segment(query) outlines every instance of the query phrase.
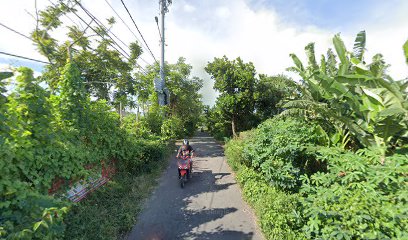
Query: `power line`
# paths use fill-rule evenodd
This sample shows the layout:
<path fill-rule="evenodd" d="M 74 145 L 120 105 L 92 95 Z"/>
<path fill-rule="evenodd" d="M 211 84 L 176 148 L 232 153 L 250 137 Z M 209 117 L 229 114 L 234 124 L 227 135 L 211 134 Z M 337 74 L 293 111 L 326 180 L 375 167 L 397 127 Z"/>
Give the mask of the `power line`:
<path fill-rule="evenodd" d="M 114 39 L 108 34 L 109 30 L 92 14 L 84 7 L 78 1 L 77 3 L 86 14 L 97 23 L 98 26 L 102 28 L 105 32 L 106 36 L 108 36 L 116 46 L 120 48 L 128 57 L 127 57 L 120 51 L 116 48 L 110 43 L 109 44 L 124 57 L 129 61 L 130 60 L 130 56 Z M 80 18 L 84 23 L 88 25 L 91 29 L 101 37 L 104 39 L 105 39 L 103 36 L 91 27 L 81 18 Z M 137 66 L 142 69 L 145 74 L 147 74 L 147 72 L 140 64 L 136 63 Z M 111 33 L 125 45 L 127 45 L 122 41 L 115 35 L 111 32 Z M 77 17 L 79 17 L 75 12 L 74 12 Z"/>
<path fill-rule="evenodd" d="M 136 39 L 140 44 L 141 42 L 141 47 L 145 49 L 146 50 L 148 50 L 143 44 L 137 36 L 131 29 L 128 25 L 123 19 L 116 11 L 112 6 L 107 0 L 105 0 L 105 1 L 112 10 L 116 15 L 122 22 L 132 34 Z M 151 64 L 146 61 L 142 58 L 140 56 L 140 59 L 144 61 L 146 64 L 151 65 Z"/>
<path fill-rule="evenodd" d="M 150 49 L 148 45 L 143 36 L 134 20 L 127 7 L 126 6 L 126 5 L 123 0 L 121 0 L 122 3 L 131 19 L 135 26 L 142 38 L 148 49 L 150 53 L 154 59 L 157 64 L 158 62 L 155 57 L 151 50 Z"/>
<path fill-rule="evenodd" d="M 78 4 L 87 15 L 96 22 L 98 26 L 102 28 L 106 33 L 106 34 L 114 43 L 116 45 L 130 58 L 130 55 L 107 33 L 109 32 L 124 45 L 127 47 L 128 47 L 124 42 L 111 31 L 96 17 L 80 3 L 78 1 Z M 136 63 L 137 67 L 138 66 L 145 71 L 145 70 L 140 64 Z"/>
<path fill-rule="evenodd" d="M 76 23 L 69 15 L 65 14 L 64 16 L 65 16 L 74 24 L 79 28 L 80 26 L 79 27 L 78 23 Z M 53 6 L 57 8 L 58 6 L 50 0 L 48 0 Z M 82 29 L 83 27 L 81 23 L 79 23 L 81 26 Z"/>
<path fill-rule="evenodd" d="M 106 31 L 108 37 L 130 58 L 130 55 L 122 48 L 119 45 L 108 33 L 109 32 L 125 46 L 130 49 L 128 45 L 125 43 L 108 28 L 94 15 L 81 4 L 78 1 L 78 5 L 85 11 L 88 16 L 95 20 L 98 25 Z M 147 61 L 140 57 L 138 57 L 142 60 L 146 63 L 146 64 L 151 65 L 151 64 L 147 62 Z M 136 63 L 138 65 L 141 67 L 140 65 Z M 142 46 L 143 48 L 143 45 Z"/>
<path fill-rule="evenodd" d="M 79 26 L 78 23 L 73 20 L 69 15 L 65 14 L 64 16 L 66 16 L 77 28 L 81 30 L 81 33 L 82 31 L 84 35 L 85 33 L 85 31 L 89 28 L 89 24 L 85 29 L 79 21 Z M 85 47 L 88 48 L 94 52 L 96 52 L 96 50 L 91 47 L 89 45 Z M 53 6 L 57 8 L 58 6 L 50 0 L 48 0 Z"/>
<path fill-rule="evenodd" d="M 0 54 L 2 54 L 15 57 L 24 59 L 38 62 L 46 64 L 51 64 L 50 62 L 46 62 L 26 57 L 8 53 L 4 52 L 0 52 Z M 9 27 L 1 23 L 0 24 L 0 25 L 7 29 L 36 43 L 33 39 L 25 35 L 20 32 Z M 82 21 L 87 25 L 87 28 L 90 28 L 103 39 L 106 40 L 102 35 L 93 28 L 83 19 L 74 11 L 72 12 Z M 109 45 L 113 48 L 124 57 L 128 60 L 130 59 L 127 57 L 116 48 L 108 41 Z M 147 71 L 140 65 L 136 63 L 141 70 L 147 75 Z M 55 8 L 57 4 L 55 4 L 50 0 L 49 1 Z M 69 18 L 73 23 L 79 27 L 71 18 Z M 66 3 L 61 2 L 61 4 L 65 5 L 66 7 L 70 7 L 65 4 Z M 95 50 L 89 47 L 91 50 L 95 51 Z M 114 41 L 108 34 L 105 35 L 107 35 Z M 115 41 L 116 45 L 118 44 Z M 126 52 L 125 53 L 130 57 Z"/>
<path fill-rule="evenodd" d="M 28 60 L 37 62 L 47 64 L 52 64 L 49 62 L 47 62 L 39 60 L 26 57 L 13 54 L 0 51 L 0 54 L 6 55 L 14 57 Z"/>
<path fill-rule="evenodd" d="M 110 33 L 125 46 L 128 47 L 126 43 L 125 43 L 118 37 L 108 28 L 100 21 L 97 17 L 90 13 L 90 11 L 88 10 L 80 4 L 79 4 L 82 9 L 86 12 L 88 16 L 94 19 L 98 25 L 98 26 L 102 26 L 103 29 L 108 33 L 108 32 Z M 130 57 L 124 49 L 122 49 L 126 54 Z M 115 44 L 119 46 L 117 43 Z M 112 37 L 111 39 L 113 40 Z"/>
<path fill-rule="evenodd" d="M 0 25 L 9 30 L 15 33 L 28 39 L 32 41 L 33 41 L 33 39 L 29 37 L 28 36 L 21 33 L 16 30 L 13 29 L 1 23 L 0 24 Z"/>
<path fill-rule="evenodd" d="M 84 7 L 78 1 L 77 3 L 81 8 L 88 16 L 89 17 L 95 21 L 98 26 L 102 28 L 105 32 L 106 36 L 108 36 L 116 46 L 120 48 L 123 52 L 124 53 L 128 56 L 127 58 L 129 61 L 130 55 L 120 46 L 119 45 L 108 33 L 109 30 L 93 15 Z M 98 35 L 100 35 L 99 33 Z"/>
<path fill-rule="evenodd" d="M 104 36 L 91 26 L 81 17 L 74 11 L 72 12 L 84 23 L 93 31 L 103 39 L 106 40 L 106 38 Z M 120 54 L 125 58 L 128 60 L 130 59 L 121 52 L 113 45 L 112 44 L 110 41 L 107 41 L 109 45 L 113 48 Z M 67 8 L 68 6 L 66 4 L 61 1 L 60 3 L 66 6 Z M 108 35 L 107 33 L 106 35 Z M 92 17 L 91 18 L 92 20 Z"/>
<path fill-rule="evenodd" d="M 122 22 L 128 29 L 133 35 L 137 40 L 139 42 L 141 42 L 139 38 L 137 36 L 130 28 L 122 18 L 111 5 L 107 0 L 104 1 L 109 5 L 109 6 L 113 12 L 117 15 Z"/>

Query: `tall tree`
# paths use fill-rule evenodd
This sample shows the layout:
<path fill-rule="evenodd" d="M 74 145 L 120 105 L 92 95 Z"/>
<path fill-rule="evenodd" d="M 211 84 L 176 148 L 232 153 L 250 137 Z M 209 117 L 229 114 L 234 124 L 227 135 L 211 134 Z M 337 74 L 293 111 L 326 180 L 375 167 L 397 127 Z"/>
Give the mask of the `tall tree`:
<path fill-rule="evenodd" d="M 69 59 L 76 64 L 79 70 L 81 79 L 85 83 L 86 90 L 94 97 L 98 99 L 105 99 L 117 107 L 120 101 L 123 105 L 132 105 L 133 97 L 135 93 L 134 81 L 131 73 L 138 70 L 137 64 L 137 60 L 142 53 L 140 45 L 136 42 L 129 43 L 129 48 L 123 48 L 130 53 L 124 53 L 113 41 L 109 36 L 111 30 L 115 23 L 115 18 L 108 18 L 103 25 L 97 24 L 93 21 L 87 24 L 91 25 L 83 29 L 76 25 L 65 25 L 61 19 L 64 15 L 68 15 L 76 12 L 79 5 L 78 1 L 66 0 L 62 0 L 55 4 L 49 6 L 43 10 L 36 9 L 36 25 L 31 35 L 40 53 L 46 57 L 52 64 L 46 66 L 45 71 L 42 77 L 45 80 L 52 91 L 57 91 L 59 86 L 61 71 Z M 67 38 L 62 41 L 59 41 L 53 37 L 53 33 L 62 29 L 67 31 Z M 115 92 L 111 93 L 114 87 Z"/>
<path fill-rule="evenodd" d="M 175 64 L 165 63 L 166 86 L 169 90 L 170 94 L 170 101 L 169 106 L 165 109 L 169 117 L 173 118 L 177 118 L 182 121 L 175 120 L 174 122 L 181 123 L 180 127 L 184 129 L 183 133 L 190 136 L 195 130 L 203 110 L 203 105 L 201 101 L 201 95 L 199 92 L 203 85 L 203 80 L 197 77 L 191 76 L 192 66 L 186 62 L 186 58 L 180 57 Z M 150 65 L 147 70 L 147 74 L 136 74 L 135 88 L 138 98 L 139 105 L 149 105 L 149 111 L 145 116 L 156 115 L 158 111 L 162 112 L 155 103 L 157 100 L 153 84 L 154 80 L 158 75 L 159 69 L 159 65 Z"/>
<path fill-rule="evenodd" d="M 220 92 L 220 95 L 217 100 L 216 104 L 220 106 L 223 116 L 230 121 L 233 136 L 237 136 L 237 130 L 245 130 L 251 127 L 251 126 L 247 124 L 253 116 L 254 106 L 255 101 L 254 96 L 255 88 L 257 80 L 255 76 L 256 72 L 255 68 L 252 62 L 246 63 L 239 57 L 234 60 L 229 60 L 225 55 L 221 58 L 216 58 L 211 62 L 209 62 L 205 68 L 206 72 L 210 74 L 211 78 L 215 80 L 214 89 Z M 237 124 L 239 120 L 240 125 Z"/>

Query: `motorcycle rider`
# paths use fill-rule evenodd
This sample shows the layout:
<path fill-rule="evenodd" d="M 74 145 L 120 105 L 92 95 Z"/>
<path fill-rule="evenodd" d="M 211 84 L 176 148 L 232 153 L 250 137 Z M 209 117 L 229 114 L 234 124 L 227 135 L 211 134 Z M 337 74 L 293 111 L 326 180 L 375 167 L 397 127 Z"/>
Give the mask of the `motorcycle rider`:
<path fill-rule="evenodd" d="M 184 139 L 183 142 L 182 146 L 179 149 L 176 158 L 179 158 L 180 155 L 185 156 L 189 155 L 190 157 L 190 166 L 189 173 L 190 179 L 192 176 L 192 169 L 193 163 L 192 158 L 194 155 L 194 150 L 187 139 Z M 180 178 L 180 169 L 178 169 L 178 172 Z"/>

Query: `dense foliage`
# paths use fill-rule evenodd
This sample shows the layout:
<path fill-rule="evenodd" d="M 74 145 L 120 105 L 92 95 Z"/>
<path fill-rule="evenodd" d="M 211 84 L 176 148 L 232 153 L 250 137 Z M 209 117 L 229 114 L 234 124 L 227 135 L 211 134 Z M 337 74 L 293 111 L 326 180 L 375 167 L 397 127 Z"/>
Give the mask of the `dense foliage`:
<path fill-rule="evenodd" d="M 381 54 L 376 54 L 373 58 L 371 63 L 367 64 L 364 55 L 366 39 L 365 30 L 357 35 L 352 53 L 348 51 L 339 35 L 333 37 L 333 43 L 340 62 L 336 64 L 336 55 L 329 49 L 327 57 L 322 56 L 320 65 L 316 62 L 313 43 L 307 45 L 305 49 L 308 57 L 308 64 L 306 68 L 295 55 L 291 53 L 295 66 L 288 69 L 298 73 L 304 81 L 301 86 L 302 92 L 302 99 L 289 102 L 283 106 L 289 109 L 282 114 L 288 115 L 305 116 L 311 119 L 317 119 L 333 128 L 337 128 L 336 132 L 349 133 L 361 146 L 380 148 L 384 153 L 388 150 L 408 143 L 408 96 L 406 91 L 408 84 L 407 79 L 398 81 L 392 79 L 387 73 L 388 66 L 385 62 Z"/>
<path fill-rule="evenodd" d="M 220 95 L 217 99 L 217 104 L 224 119 L 230 120 L 232 133 L 235 137 L 237 129 L 243 129 L 248 128 L 248 121 L 251 121 L 251 114 L 254 109 L 255 76 L 255 66 L 251 63 L 244 63 L 241 57 L 231 61 L 225 56 L 222 58 L 214 58 L 214 61 L 209 63 L 205 68 L 206 72 L 210 74 L 215 81 L 214 84 L 214 89 L 219 91 Z"/>
<path fill-rule="evenodd" d="M 242 134 L 240 138 L 234 139 L 227 143 L 226 154 L 229 162 L 237 172 L 237 179 L 243 188 L 244 196 L 255 209 L 259 217 L 260 226 L 268 239 L 333 239 L 404 239 L 408 236 L 405 230 L 408 225 L 407 212 L 408 188 L 405 183 L 407 180 L 408 154 L 397 154 L 387 157 L 384 164 L 380 163 L 381 153 L 368 150 L 362 150 L 357 153 L 350 152 L 334 147 L 311 146 L 287 151 L 282 147 L 282 153 L 286 158 L 271 167 L 259 170 L 256 155 L 252 156 L 246 152 L 248 148 L 252 148 L 254 143 L 260 143 L 265 134 L 261 130 L 265 126 L 260 126 L 257 130 Z M 270 145 L 260 145 L 265 149 L 259 155 L 266 159 L 276 159 L 276 144 L 287 145 L 286 139 L 282 133 L 269 136 L 266 142 L 276 142 Z M 300 158 L 309 164 L 313 161 L 320 171 L 314 173 L 306 170 L 308 166 L 304 165 L 293 171 L 292 160 L 299 157 L 299 151 L 304 153 L 304 158 Z M 282 121 L 269 120 L 269 124 L 278 127 L 282 127 Z M 303 133 L 291 132 L 291 137 L 305 138 Z M 295 180 L 302 180 L 297 188 L 293 188 Z M 292 125 L 293 119 L 287 125 Z"/>
<path fill-rule="evenodd" d="M 317 126 L 311 123 L 304 121 L 297 121 L 292 119 L 278 120 L 271 119 L 264 122 L 254 131 L 253 136 L 246 144 L 244 148 L 243 155 L 244 161 L 250 166 L 264 175 L 265 179 L 273 186 L 286 190 L 294 190 L 300 185 L 300 176 L 305 173 L 315 172 L 322 169 L 318 162 L 314 161 L 313 157 L 309 157 L 306 151 L 307 145 L 318 144 L 325 144 L 325 139 L 321 137 L 321 129 Z"/>
<path fill-rule="evenodd" d="M 408 224 L 408 199 L 407 172 L 408 168 L 407 133 L 407 103 L 406 80 L 396 81 L 386 74 L 387 66 L 380 55 L 375 55 L 372 63 L 366 64 L 364 59 L 365 43 L 365 32 L 359 32 L 352 53 L 347 52 L 339 35 L 335 36 L 333 40 L 337 55 L 329 50 L 326 56 L 322 56 L 320 64 L 316 62 L 313 44 L 306 45 L 309 66 L 305 67 L 295 55 L 291 55 L 295 63 L 295 67 L 289 69 L 299 73 L 303 80 L 299 84 L 296 99 L 282 98 L 278 105 L 283 107 L 283 112 L 259 125 L 256 129 L 241 133 L 239 137 L 229 141 L 226 146 L 226 154 L 229 163 L 237 173 L 237 180 L 242 186 L 245 198 L 255 208 L 262 229 L 268 239 L 406 239 Z M 407 57 L 406 45 L 404 49 Z"/>
<path fill-rule="evenodd" d="M 245 149 L 252 140 L 257 134 L 252 131 L 247 132 L 242 132 L 239 137 L 231 140 L 226 145 L 225 152 L 229 165 L 233 167 L 237 174 L 237 180 L 240 184 L 243 190 L 244 197 L 248 202 L 254 208 L 259 220 L 259 224 L 264 234 L 267 239 L 302 239 L 302 235 L 299 231 L 302 226 L 298 214 L 299 198 L 300 194 L 288 194 L 276 187 L 272 187 L 269 181 L 249 164 L 245 155 Z"/>
<path fill-rule="evenodd" d="M 361 151 L 357 153 L 342 152 L 332 148 L 318 150 L 318 159 L 328 163 L 328 171 L 324 173 L 317 173 L 303 178 L 302 195 L 303 215 L 305 223 L 303 230 L 308 238 L 321 238 L 326 239 L 335 237 L 339 239 L 348 239 L 357 237 L 363 239 L 406 239 L 408 235 L 406 230 L 408 226 L 408 210 L 407 206 L 408 196 L 408 187 L 406 186 L 408 165 L 408 154 L 395 154 L 386 158 L 384 164 L 380 163 L 380 154 L 369 151 Z"/>
<path fill-rule="evenodd" d="M 2 175 L 0 183 L 1 197 L 1 219 L 0 236 L 8 239 L 21 238 L 53 239 L 63 236 L 65 227 L 62 216 L 69 210 L 71 205 L 57 197 L 48 196 L 48 191 L 55 180 L 63 179 L 68 183 L 92 176 L 100 172 L 101 164 L 114 160 L 121 173 L 133 174 L 137 175 L 152 168 L 152 161 L 163 159 L 166 149 L 165 140 L 178 138 L 193 134 L 200 119 L 202 104 L 198 92 L 202 85 L 201 80 L 196 78 L 189 79 L 191 66 L 185 63 L 185 59 L 181 58 L 177 64 L 169 65 L 170 91 L 179 94 L 172 97 L 170 107 L 158 107 L 155 91 L 151 87 L 139 97 L 147 97 L 143 104 L 147 107 L 145 114 L 130 114 L 121 119 L 107 100 L 90 101 L 90 91 L 84 84 L 84 75 L 77 63 L 68 61 L 59 72 L 58 82 L 51 91 L 42 87 L 49 72 L 38 78 L 34 78 L 32 70 L 25 68 L 18 69 L 16 79 L 8 80 L 17 84 L 7 96 L 4 95 L 6 82 L 2 81 L 1 110 L 2 122 L 0 136 L 1 146 L 0 150 Z M 7 73 L 2 73 L 3 80 L 12 76 Z M 89 166 L 93 166 L 93 170 L 88 170 Z"/>
<path fill-rule="evenodd" d="M 148 66 L 148 74 L 138 74 L 137 87 L 138 97 L 138 101 L 142 106 L 148 103 L 152 104 L 146 114 L 145 124 L 155 133 L 160 134 L 167 139 L 175 139 L 193 135 L 199 124 L 204 107 L 201 101 L 201 95 L 199 92 L 203 85 L 202 79 L 191 76 L 192 66 L 186 62 L 186 58 L 180 57 L 175 64 L 166 64 L 165 72 L 167 77 L 166 86 L 169 90 L 170 94 L 170 102 L 168 106 L 164 107 L 159 107 L 156 103 L 157 96 L 154 91 L 153 83 L 159 69 L 157 65 Z M 164 119 L 165 114 L 168 118 Z"/>
<path fill-rule="evenodd" d="M 121 171 L 136 174 L 144 169 L 149 169 L 152 161 L 163 158 L 166 148 L 159 136 L 150 135 L 142 141 L 139 137 L 141 131 L 137 126 L 121 125 L 118 114 L 111 109 L 104 101 L 91 102 L 84 89 L 81 85 L 81 80 L 78 69 L 74 63 L 67 63 L 62 73 L 58 95 L 54 95 L 41 87 L 38 79 L 33 77 L 33 71 L 27 68 L 20 68 L 17 73 L 16 81 L 17 85 L 8 96 L 1 95 L 2 105 L 2 126 L 1 137 L 2 145 L 0 153 L 2 157 L 0 186 L 1 190 L 1 221 L 0 232 L 2 238 L 11 239 L 33 239 L 54 239 L 62 236 L 65 228 L 62 219 L 63 213 L 68 211 L 69 204 L 55 196 L 48 196 L 48 190 L 55 179 L 62 179 L 75 181 L 100 172 L 101 161 L 116 160 Z M 89 165 L 97 166 L 92 170 L 86 170 Z"/>
<path fill-rule="evenodd" d="M 300 91 L 295 83 L 289 78 L 283 75 L 269 76 L 262 74 L 256 77 L 256 71 L 252 62 L 246 63 L 240 58 L 234 60 L 230 60 L 225 56 L 222 58 L 214 58 L 213 62 L 209 62 L 205 69 L 215 81 L 214 87 L 220 94 L 217 99 L 215 106 L 206 110 L 206 124 L 208 129 L 216 139 L 222 139 L 225 137 L 236 136 L 238 132 L 248 130 L 256 126 L 263 121 L 283 111 L 282 107 L 279 103 L 284 99 L 295 99 L 299 97 Z"/>
<path fill-rule="evenodd" d="M 75 63 L 67 63 L 62 71 L 58 88 L 53 90 L 59 94 L 53 94 L 39 85 L 43 78 L 34 78 L 32 70 L 25 68 L 18 69 L 16 80 L 17 85 L 9 95 L 1 95 L 2 121 L 0 136 L 1 144 L 0 153 L 2 160 L 0 165 L 2 174 L 0 180 L 1 203 L 0 236 L 7 239 L 53 239 L 62 237 L 66 228 L 62 217 L 70 208 L 70 204 L 56 196 L 48 196 L 48 191 L 55 179 L 63 179 L 67 182 L 76 181 L 100 173 L 101 163 L 115 160 L 120 173 L 138 175 L 147 170 L 154 168 L 153 161 L 163 159 L 166 149 L 165 140 L 193 133 L 197 123 L 194 116 L 187 114 L 188 121 L 182 122 L 183 113 L 164 119 L 165 110 L 153 104 L 146 116 L 127 115 L 121 122 L 119 116 L 105 100 L 91 101 L 83 83 L 79 69 Z M 93 166 L 93 170 L 88 170 L 87 166 Z M 174 108 L 181 108 L 177 103 Z M 118 228 L 121 233 L 124 228 Z M 129 219 L 134 223 L 135 219 Z"/>

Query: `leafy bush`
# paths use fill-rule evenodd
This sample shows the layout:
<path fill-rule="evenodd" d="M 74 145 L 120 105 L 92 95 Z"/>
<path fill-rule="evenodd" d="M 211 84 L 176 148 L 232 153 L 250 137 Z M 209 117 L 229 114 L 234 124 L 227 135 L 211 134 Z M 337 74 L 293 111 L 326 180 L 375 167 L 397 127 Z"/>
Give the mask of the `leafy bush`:
<path fill-rule="evenodd" d="M 250 139 L 244 148 L 243 160 L 250 162 L 252 167 L 263 174 L 266 180 L 274 186 L 284 190 L 296 190 L 300 183 L 299 179 L 302 174 L 314 172 L 324 167 L 315 162 L 313 156 L 309 156 L 304 149 L 310 144 L 323 144 L 325 140 L 321 138 L 320 132 L 321 130 L 318 126 L 301 120 L 290 119 L 278 119 L 274 118 L 266 121 L 259 126 L 255 131 L 252 139 Z"/>
<path fill-rule="evenodd" d="M 207 109 L 206 118 L 206 126 L 209 132 L 215 139 L 220 140 L 224 140 L 225 137 L 229 137 L 232 136 L 231 122 L 224 119 L 220 107 L 216 105 L 214 107 Z"/>
<path fill-rule="evenodd" d="M 144 117 L 140 116 L 139 117 L 139 121 L 137 121 L 137 117 L 136 114 L 129 114 L 123 118 L 121 127 L 125 130 L 127 134 L 142 138 L 149 139 L 152 135 L 152 134 L 149 130 L 140 120 Z"/>
<path fill-rule="evenodd" d="M 382 165 L 382 151 L 362 149 L 354 153 L 339 148 L 316 146 L 316 143 L 321 143 L 319 128 L 314 128 L 313 124 L 292 120 L 285 121 L 273 119 L 265 122 L 256 130 L 244 133 L 227 143 L 225 152 L 231 167 L 237 171 L 237 180 L 241 184 L 245 198 L 255 209 L 265 236 L 269 239 L 401 239 L 407 239 L 408 215 L 407 203 L 408 197 L 407 177 L 408 167 L 408 154 L 401 149 L 386 158 Z M 290 183 L 295 177 L 301 181 L 299 193 L 284 192 L 279 189 L 291 190 L 284 185 Z M 261 167 L 267 165 L 269 161 L 276 164 L 270 171 L 274 173 L 273 178 Z M 284 168 L 285 164 L 298 167 L 299 176 Z"/>
<path fill-rule="evenodd" d="M 300 198 L 298 194 L 288 194 L 272 186 L 258 173 L 252 169 L 244 166 L 238 171 L 237 178 L 243 188 L 244 196 L 247 200 L 254 208 L 259 218 L 261 228 L 268 239 L 302 239 L 303 237 L 301 230 L 301 220 L 298 213 L 300 207 L 299 200 Z"/>
<path fill-rule="evenodd" d="M 244 165 L 245 163 L 243 156 L 243 149 L 246 143 L 251 137 L 251 131 L 245 133 L 241 133 L 239 138 L 234 139 L 228 142 L 225 150 L 229 165 L 237 172 L 237 180 L 240 184 L 243 190 L 244 197 L 255 210 L 258 217 L 260 226 L 267 239 L 302 239 L 303 237 L 300 231 L 302 225 L 298 214 L 300 197 L 298 194 L 288 194 L 275 188 L 269 184 L 261 174 L 253 169 Z"/>
<path fill-rule="evenodd" d="M 366 31 L 360 31 L 356 37 L 352 51 L 346 49 L 345 44 L 338 33 L 333 38 L 333 43 L 336 54 L 329 48 L 326 56 L 322 55 L 320 65 L 316 60 L 314 43 L 309 43 L 305 48 L 308 64 L 304 66 L 295 54 L 290 54 L 295 65 L 287 70 L 297 72 L 302 80 L 301 87 L 303 95 L 301 100 L 293 100 L 282 106 L 287 109 L 283 114 L 300 117 L 307 116 L 311 119 L 319 119 L 334 128 L 340 127 L 343 132 L 347 132 L 358 142 L 358 146 L 382 148 L 384 157 L 386 152 L 397 146 L 401 146 L 408 143 L 407 139 L 408 127 L 407 80 L 394 80 L 387 73 L 389 66 L 385 61 L 382 54 L 374 54 L 371 62 L 364 56 L 366 45 Z"/>
<path fill-rule="evenodd" d="M 173 116 L 164 120 L 163 124 L 161 127 L 161 132 L 164 139 L 178 139 L 183 138 L 184 134 L 183 122 L 180 118 Z"/>
<path fill-rule="evenodd" d="M 251 162 L 247 161 L 247 160 L 244 156 L 244 149 L 247 143 L 251 138 L 254 132 L 255 131 L 248 131 L 246 132 L 241 132 L 238 138 L 235 138 L 228 141 L 225 146 L 225 155 L 227 158 L 230 165 L 235 171 L 239 169 L 240 165 L 244 165 L 248 167 L 252 166 L 251 165 Z"/>
<path fill-rule="evenodd" d="M 62 235 L 65 229 L 63 222 L 63 216 L 67 211 L 66 202 L 44 195 L 35 192 L 26 187 L 25 189 L 21 184 L 13 184 L 15 191 L 13 192 L 7 192 L 6 195 L 2 196 L 2 203 L 0 206 L 1 212 L 0 239 L 55 239 Z"/>
<path fill-rule="evenodd" d="M 303 175 L 303 185 L 301 191 L 305 197 L 303 201 L 303 212 L 306 222 L 303 230 L 308 238 L 329 239 L 333 238 L 342 239 L 404 239 L 408 237 L 406 230 L 408 226 L 408 210 L 407 206 L 408 194 L 407 180 L 408 164 L 408 155 L 394 155 L 387 158 L 384 165 L 380 165 L 380 156 L 368 151 L 361 155 L 348 152 L 341 153 L 332 148 L 319 150 L 320 159 L 328 162 L 329 173 L 317 173 L 309 177 Z"/>

